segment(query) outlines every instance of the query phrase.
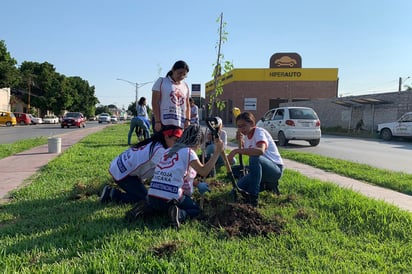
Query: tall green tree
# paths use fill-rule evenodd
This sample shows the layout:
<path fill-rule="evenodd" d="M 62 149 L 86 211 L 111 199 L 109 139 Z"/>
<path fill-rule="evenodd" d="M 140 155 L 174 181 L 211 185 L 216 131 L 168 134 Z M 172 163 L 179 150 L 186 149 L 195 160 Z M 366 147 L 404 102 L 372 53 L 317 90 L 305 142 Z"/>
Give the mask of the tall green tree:
<path fill-rule="evenodd" d="M 20 88 L 26 90 L 25 102 L 30 105 L 40 109 L 43 114 L 48 110 L 54 110 L 54 106 L 58 99 L 61 88 L 61 83 L 62 79 L 61 75 L 57 73 L 53 65 L 47 62 L 42 63 L 25 61 L 20 65 L 20 70 L 22 78 Z"/>
<path fill-rule="evenodd" d="M 0 88 L 11 87 L 17 85 L 20 79 L 19 76 L 19 71 L 17 67 L 17 61 L 13 58 L 12 58 L 10 53 L 7 50 L 6 44 L 4 40 L 0 40 Z"/>
<path fill-rule="evenodd" d="M 95 116 L 95 107 L 99 102 L 95 94 L 95 87 L 89 85 L 88 81 L 84 80 L 77 76 L 67 78 L 69 91 L 63 91 L 67 96 L 71 96 L 72 104 L 67 106 L 68 110 L 73 111 L 77 111 L 81 112 L 86 116 Z"/>

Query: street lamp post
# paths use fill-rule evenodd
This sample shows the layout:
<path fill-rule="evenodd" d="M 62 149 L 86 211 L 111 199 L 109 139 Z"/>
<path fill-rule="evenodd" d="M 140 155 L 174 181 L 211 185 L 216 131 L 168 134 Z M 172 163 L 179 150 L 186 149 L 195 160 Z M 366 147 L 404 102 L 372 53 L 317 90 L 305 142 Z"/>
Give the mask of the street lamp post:
<path fill-rule="evenodd" d="M 402 88 L 402 84 L 407 80 L 412 77 L 409 76 L 404 79 L 401 78 L 403 77 L 399 77 L 399 83 L 398 92 L 401 92 Z"/>
<path fill-rule="evenodd" d="M 135 86 L 135 95 L 136 99 L 135 97 L 136 108 L 137 108 L 138 100 L 138 91 L 139 87 L 141 87 L 150 83 L 153 83 L 153 81 L 141 83 L 134 82 L 119 78 L 115 79 L 118 80 L 126 82 L 134 86 Z"/>

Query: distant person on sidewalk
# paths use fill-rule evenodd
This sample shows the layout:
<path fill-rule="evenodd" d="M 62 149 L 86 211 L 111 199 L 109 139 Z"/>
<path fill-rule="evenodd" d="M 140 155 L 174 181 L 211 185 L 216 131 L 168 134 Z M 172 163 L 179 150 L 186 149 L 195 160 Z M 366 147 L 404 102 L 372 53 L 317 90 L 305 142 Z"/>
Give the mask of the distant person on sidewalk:
<path fill-rule="evenodd" d="M 255 118 L 251 112 L 243 112 L 236 117 L 236 124 L 238 129 L 237 133 L 237 137 L 241 137 L 241 148 L 234 149 L 229 153 L 228 158 L 229 161 L 233 160 L 236 154 L 249 155 L 249 173 L 243 177 L 239 179 L 238 184 L 239 188 L 244 190 L 250 194 L 247 198 L 247 202 L 253 206 L 257 206 L 259 192 L 265 190 L 274 192 L 279 195 L 278 185 L 278 181 L 281 177 L 283 172 L 283 161 L 271 136 L 264 128 L 256 127 Z"/>
<path fill-rule="evenodd" d="M 101 202 L 115 201 L 121 203 L 135 203 L 146 198 L 147 194 L 147 190 L 144 184 L 144 180 L 152 177 L 156 165 L 160 160 L 167 148 L 171 147 L 182 134 L 182 129 L 172 129 L 155 133 L 151 138 L 147 139 L 128 149 L 115 158 L 111 163 L 109 168 L 109 172 L 120 189 L 117 189 L 109 186 L 105 186 L 100 197 Z"/>

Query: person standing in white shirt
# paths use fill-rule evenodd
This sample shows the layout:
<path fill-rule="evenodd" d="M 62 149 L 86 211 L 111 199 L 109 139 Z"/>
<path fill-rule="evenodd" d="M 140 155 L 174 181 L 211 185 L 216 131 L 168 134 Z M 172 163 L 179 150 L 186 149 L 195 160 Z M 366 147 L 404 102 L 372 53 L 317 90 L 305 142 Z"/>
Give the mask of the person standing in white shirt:
<path fill-rule="evenodd" d="M 175 63 L 172 68 L 167 74 L 166 77 L 160 77 L 154 84 L 152 88 L 152 108 L 155 122 L 154 131 L 159 131 L 163 128 L 167 129 L 174 128 L 179 128 L 184 129 L 190 125 L 190 114 L 189 91 L 188 84 L 184 81 L 189 71 L 189 67 L 185 62 L 180 60 Z"/>

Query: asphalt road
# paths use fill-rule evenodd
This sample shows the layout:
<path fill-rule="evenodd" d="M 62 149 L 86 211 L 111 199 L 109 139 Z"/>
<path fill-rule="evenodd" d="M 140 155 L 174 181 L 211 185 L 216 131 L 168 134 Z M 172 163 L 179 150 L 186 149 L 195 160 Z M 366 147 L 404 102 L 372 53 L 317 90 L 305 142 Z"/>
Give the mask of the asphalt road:
<path fill-rule="evenodd" d="M 17 125 L 13 127 L 0 127 L 0 144 L 9 144 L 15 142 L 19 140 L 29 139 L 43 136 L 48 137 L 56 136 L 78 130 L 82 130 L 82 128 L 73 127 L 67 128 L 61 128 L 60 124 L 38 124 L 36 125 L 25 125 L 23 126 Z M 86 123 L 86 127 L 96 127 L 105 125 L 107 124 L 100 124 L 96 121 L 89 121 Z"/>

